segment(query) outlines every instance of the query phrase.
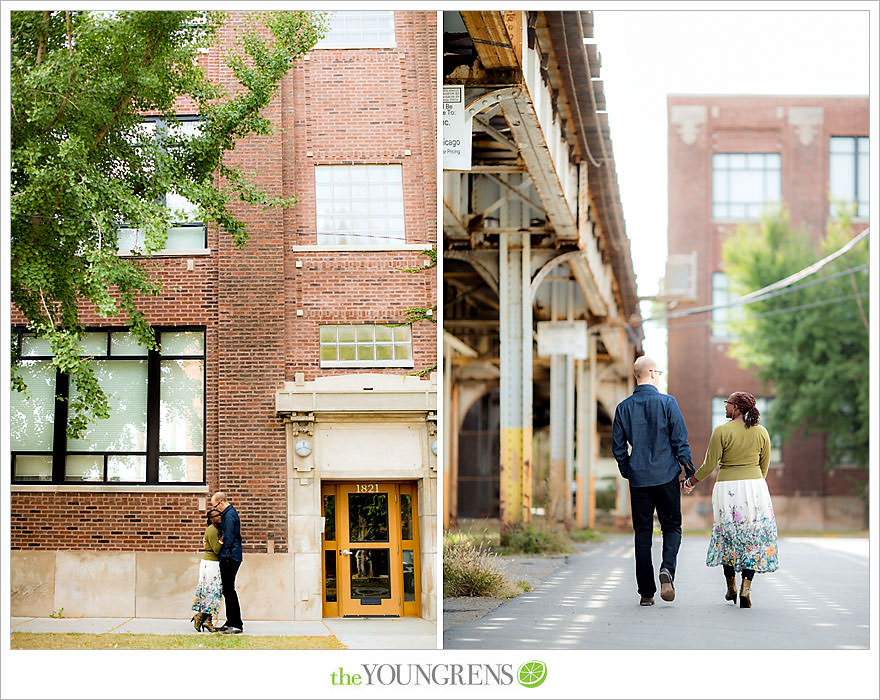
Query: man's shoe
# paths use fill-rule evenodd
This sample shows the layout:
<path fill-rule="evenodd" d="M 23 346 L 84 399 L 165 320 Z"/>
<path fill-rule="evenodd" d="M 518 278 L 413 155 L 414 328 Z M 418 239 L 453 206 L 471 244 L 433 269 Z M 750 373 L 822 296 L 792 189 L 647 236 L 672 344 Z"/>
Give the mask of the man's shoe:
<path fill-rule="evenodd" d="M 223 625 L 219 627 L 215 627 L 214 630 L 216 632 L 224 632 L 227 628 L 228 630 L 228 625 L 229 624 L 225 623 Z"/>
<path fill-rule="evenodd" d="M 654 605 L 654 601 L 653 597 L 642 596 L 640 600 L 640 606 L 652 606 Z"/>
<path fill-rule="evenodd" d="M 661 598 L 665 601 L 669 602 L 673 601 L 675 597 L 675 593 L 672 576 L 666 568 L 660 570 L 659 577 L 661 585 Z"/>
<path fill-rule="evenodd" d="M 234 627 L 225 627 L 222 631 L 223 634 L 241 634 L 242 630 L 238 628 Z"/>

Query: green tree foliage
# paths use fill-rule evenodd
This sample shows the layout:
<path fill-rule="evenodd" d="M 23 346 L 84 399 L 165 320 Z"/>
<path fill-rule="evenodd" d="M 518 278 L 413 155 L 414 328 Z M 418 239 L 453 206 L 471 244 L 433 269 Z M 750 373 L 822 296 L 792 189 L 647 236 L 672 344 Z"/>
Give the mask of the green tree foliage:
<path fill-rule="evenodd" d="M 209 80 L 198 62 L 227 20 L 224 13 L 192 11 L 12 11 L 11 17 L 11 301 L 26 317 L 29 330 L 51 342 L 55 367 L 69 374 L 83 400 L 70 407 L 69 436 L 78 437 L 93 418 L 108 417 L 108 402 L 87 362 L 77 353 L 82 333 L 80 309 L 93 308 L 106 318 L 123 314 L 136 336 L 151 348 L 155 338 L 137 304 L 139 297 L 160 294 L 162 282 L 152 277 L 143 260 L 118 256 L 117 230 L 123 222 L 144 231 L 143 257 L 164 248 L 169 224 L 181 218 L 162 204 L 162 197 L 172 191 L 198 206 L 200 220 L 231 235 L 237 247 L 245 245 L 248 232 L 230 208 L 236 199 L 261 207 L 289 207 L 295 198 L 271 198 L 240 169 L 223 161 L 245 135 L 271 133 L 271 123 L 260 114 L 295 61 L 309 51 L 327 30 L 324 13 L 296 12 L 249 13 L 250 25 L 239 36 L 237 46 L 224 57 L 238 84 L 229 90 Z M 201 120 L 197 136 L 173 128 L 182 99 L 193 105 Z M 144 114 L 157 115 L 172 125 L 161 141 L 142 127 Z M 19 361 L 13 350 L 13 387 L 27 390 L 15 369 Z"/>
<path fill-rule="evenodd" d="M 732 345 L 732 355 L 770 386 L 775 398 L 767 429 L 788 439 L 797 428 L 827 435 L 827 468 L 843 463 L 867 465 L 869 440 L 869 334 L 868 330 L 869 248 L 866 239 L 812 275 L 783 289 L 784 293 L 743 307 L 743 318 L 731 324 L 737 338 Z M 742 294 L 757 290 L 789 276 L 842 248 L 857 234 L 850 222 L 851 213 L 842 210 L 837 218 L 829 222 L 825 237 L 816 245 L 806 230 L 792 226 L 785 211 L 765 216 L 758 226 L 741 226 L 723 245 L 723 258 L 733 293 Z"/>

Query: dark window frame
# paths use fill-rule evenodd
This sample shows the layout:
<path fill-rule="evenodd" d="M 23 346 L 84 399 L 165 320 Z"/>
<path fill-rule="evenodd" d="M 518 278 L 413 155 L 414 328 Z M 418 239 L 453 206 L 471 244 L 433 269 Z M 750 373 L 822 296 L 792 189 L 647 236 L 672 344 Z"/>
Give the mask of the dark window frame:
<path fill-rule="evenodd" d="M 174 221 L 170 223 L 169 228 L 190 228 L 194 229 L 201 228 L 203 236 L 202 239 L 203 249 L 208 249 L 208 237 L 207 224 L 203 221 L 192 221 L 176 222 Z M 156 115 L 152 116 L 146 116 L 142 119 L 144 123 L 150 122 L 156 125 L 155 137 L 161 145 L 163 134 L 167 131 L 167 127 L 170 121 L 161 116 Z M 176 122 L 203 122 L 203 117 L 197 114 L 191 115 L 175 115 Z M 126 222 L 119 226 L 120 229 L 126 228 L 135 229 L 139 228 L 136 223 Z M 168 208 L 167 203 L 167 193 L 162 196 L 161 201 L 163 207 Z M 163 248 L 162 251 L 174 252 L 179 249 L 171 248 Z"/>
<path fill-rule="evenodd" d="M 148 350 L 146 355 L 110 355 L 111 333 L 131 332 L 129 327 L 98 326 L 84 328 L 85 333 L 106 333 L 107 342 L 106 355 L 85 355 L 93 360 L 147 360 L 147 400 L 146 451 L 96 451 L 68 450 L 66 433 L 70 390 L 69 376 L 56 369 L 53 443 L 51 452 L 30 450 L 11 450 L 10 480 L 13 485 L 37 484 L 44 485 L 107 486 L 182 486 L 206 484 L 207 392 L 207 329 L 205 325 L 153 326 L 160 348 L 162 333 L 201 332 L 203 336 L 202 354 L 162 354 L 156 350 Z M 161 362 L 168 360 L 202 360 L 202 404 L 204 412 L 202 419 L 202 451 L 160 451 L 160 416 Z M 165 455 L 182 456 L 200 456 L 202 460 L 202 481 L 159 481 L 159 459 Z M 66 456 L 79 454 L 103 456 L 103 472 L 101 481 L 65 481 Z M 146 473 L 144 481 L 131 481 L 107 480 L 108 458 L 115 455 L 130 456 L 146 456 Z M 15 479 L 15 463 L 17 455 L 48 455 L 52 456 L 52 481 L 36 479 Z M 53 359 L 51 355 L 21 355 L 22 337 L 31 334 L 25 327 L 17 326 L 12 329 L 19 357 L 23 360 L 47 361 Z"/>
<path fill-rule="evenodd" d="M 769 207 L 778 206 L 783 200 L 782 153 L 777 151 L 746 152 L 742 151 L 720 151 L 711 153 L 711 176 L 712 180 L 711 195 L 711 217 L 713 221 L 751 221 L 760 219 L 761 211 Z M 737 201 L 731 199 L 731 191 L 730 173 L 741 171 L 762 174 L 762 201 Z M 744 167 L 733 166 L 728 163 L 731 156 L 762 156 L 762 164 L 760 168 Z M 770 173 L 778 174 L 779 180 L 779 195 L 780 201 L 767 200 L 767 178 Z M 727 174 L 727 184 L 724 192 L 717 192 L 715 185 L 716 173 L 723 172 Z M 731 214 L 730 210 L 734 207 L 744 207 L 748 213 L 741 215 Z M 768 156 L 775 156 L 778 161 L 778 168 L 768 165 Z M 725 213 L 721 214 L 715 212 L 721 207 L 725 207 Z M 725 164 L 720 166 L 720 157 L 725 157 Z M 755 208 L 759 208 L 757 212 L 751 211 Z"/>
<path fill-rule="evenodd" d="M 831 135 L 828 143 L 829 167 L 829 191 L 831 187 L 831 164 L 832 156 L 836 154 L 832 149 L 833 142 L 849 141 L 852 145 L 852 153 L 853 185 L 852 199 L 846 203 L 856 205 L 855 219 L 868 219 L 870 214 L 870 194 L 869 183 L 863 183 L 860 188 L 859 168 L 860 146 L 863 141 L 870 147 L 869 136 L 853 135 Z M 832 200 L 829 204 L 830 215 L 835 216 L 834 203 Z M 861 212 L 861 206 L 864 200 L 867 211 Z M 870 179 L 870 169 L 868 175 Z"/>

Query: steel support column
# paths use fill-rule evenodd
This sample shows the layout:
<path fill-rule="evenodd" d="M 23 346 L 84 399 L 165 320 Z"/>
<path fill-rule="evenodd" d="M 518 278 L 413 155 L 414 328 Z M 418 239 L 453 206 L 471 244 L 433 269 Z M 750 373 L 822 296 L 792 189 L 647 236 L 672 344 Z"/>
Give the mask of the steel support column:
<path fill-rule="evenodd" d="M 531 517 L 532 391 L 532 310 L 530 288 L 530 237 L 528 233 L 501 235 L 499 252 L 500 302 L 500 510 L 502 533 L 519 523 L 528 522 Z"/>
<path fill-rule="evenodd" d="M 598 455 L 597 411 L 596 334 L 591 332 L 588 341 L 588 360 L 578 361 L 576 370 L 577 380 L 577 457 L 578 467 L 577 490 L 577 523 L 579 527 L 593 529 L 595 522 L 595 468 Z"/>
<path fill-rule="evenodd" d="M 574 425 L 575 421 L 574 406 L 574 361 L 571 355 L 555 354 L 551 356 L 550 373 L 550 458 L 549 519 L 553 522 L 572 523 L 572 500 L 571 485 L 574 473 Z M 574 289 L 572 283 L 553 280 L 551 284 L 551 320 L 571 320 L 572 298 Z"/>

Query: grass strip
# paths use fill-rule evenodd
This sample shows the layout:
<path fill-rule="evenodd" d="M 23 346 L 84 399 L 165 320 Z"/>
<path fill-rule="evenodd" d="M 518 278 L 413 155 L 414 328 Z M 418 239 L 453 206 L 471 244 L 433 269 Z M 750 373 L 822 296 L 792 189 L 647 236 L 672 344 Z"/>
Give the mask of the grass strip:
<path fill-rule="evenodd" d="M 95 649 L 99 650 L 116 649 L 283 649 L 287 650 L 308 649 L 347 649 L 334 635 L 318 636 L 246 635 L 201 634 L 169 635 L 123 633 L 114 634 L 53 633 L 12 632 L 10 649 Z"/>

